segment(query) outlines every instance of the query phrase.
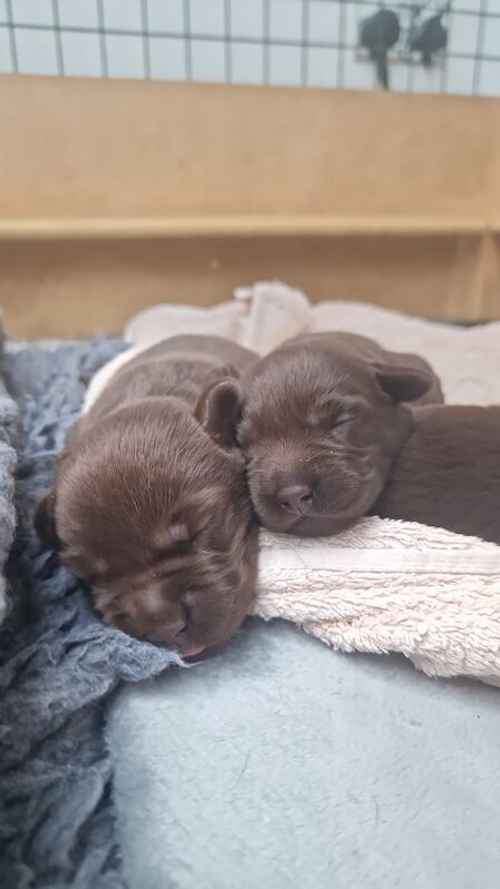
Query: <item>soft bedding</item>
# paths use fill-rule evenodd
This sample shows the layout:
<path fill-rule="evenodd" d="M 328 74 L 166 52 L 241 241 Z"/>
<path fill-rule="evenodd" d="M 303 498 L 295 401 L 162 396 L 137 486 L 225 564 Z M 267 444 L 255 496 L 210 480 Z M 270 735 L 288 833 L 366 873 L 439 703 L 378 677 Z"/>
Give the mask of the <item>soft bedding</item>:
<path fill-rule="evenodd" d="M 179 889 L 257 889 L 260 885 L 281 889 L 467 889 L 479 882 L 483 889 L 497 889 L 500 864 L 499 748 L 496 742 L 500 721 L 496 690 L 465 681 L 430 681 L 399 657 L 345 656 L 320 645 L 289 624 L 276 619 L 266 626 L 258 621 L 247 626 L 224 653 L 189 671 L 171 672 L 144 686 L 123 689 L 115 698 L 108 719 L 108 740 L 115 767 L 115 798 L 125 871 L 132 889 L 171 885 Z M 462 672 L 498 680 L 499 569 L 497 547 L 432 529 L 420 529 L 374 519 L 335 542 L 297 542 L 265 535 L 258 607 L 265 617 L 294 616 L 308 631 L 341 648 L 382 651 L 398 647 L 429 673 Z M 371 307 L 332 303 L 310 308 L 302 296 L 274 283 L 243 293 L 243 303 L 210 316 L 210 323 L 224 321 L 248 347 L 256 347 L 262 329 L 269 340 L 271 314 L 281 318 L 280 337 L 326 326 L 375 336 L 385 347 L 424 354 L 442 376 L 448 401 L 487 403 L 500 400 L 500 325 L 464 330 L 419 321 Z M 132 346 L 160 334 L 171 307 L 165 306 L 141 315 L 128 326 L 127 337 Z M 481 600 L 491 633 L 486 634 L 473 604 Z M 317 593 L 317 622 L 310 622 L 312 590 Z M 183 309 L 177 309 L 176 333 L 183 322 Z M 483 657 L 482 643 L 488 638 L 488 655 Z M 373 591 L 381 592 L 378 613 Z M 339 575 L 343 613 L 339 607 Z"/>
<path fill-rule="evenodd" d="M 424 889 L 445 887 L 496 889 L 500 862 L 498 796 L 500 780 L 498 691 L 469 682 L 431 682 L 397 657 L 346 657 L 279 620 L 250 622 L 224 653 L 188 670 L 164 670 L 176 660 L 166 651 L 134 641 L 100 623 L 88 607 L 85 589 L 39 546 L 30 527 L 34 502 L 53 474 L 55 455 L 78 412 L 88 381 L 99 367 L 124 349 L 122 340 L 102 338 L 67 344 L 10 344 L 2 362 L 8 390 L 18 404 L 21 424 L 18 430 L 15 403 L 4 393 L 5 465 L 0 448 L 0 523 L 5 499 L 5 553 L 13 530 L 13 470 L 17 455 L 16 505 L 19 524 L 7 571 L 10 611 L 0 632 L 0 866 L 2 889 L 114 887 L 205 887 L 339 887 Z M 498 325 L 462 332 L 365 307 L 331 303 L 311 309 L 304 297 L 278 285 L 261 285 L 212 313 L 192 309 L 188 319 L 210 316 L 219 334 L 221 318 L 238 339 L 245 330 L 246 343 L 265 332 L 265 348 L 272 348 L 275 329 L 284 337 L 314 324 L 320 312 L 327 312 L 328 325 L 374 335 L 390 348 L 422 351 L 443 375 L 448 399 L 486 403 L 499 397 Z M 186 323 L 186 309 L 178 309 L 172 334 Z M 129 343 L 142 316 L 127 329 Z M 262 325 L 265 312 L 272 312 L 273 322 Z"/>
<path fill-rule="evenodd" d="M 275 621 L 269 626 L 258 620 L 246 627 L 223 654 L 191 670 L 171 671 L 151 682 L 123 689 L 115 698 L 108 719 L 108 740 L 115 766 L 115 800 L 125 876 L 131 889 L 377 889 L 498 889 L 500 861 L 500 744 L 500 712 L 497 689 L 469 682 L 427 679 L 402 658 L 334 653 L 287 622 Z"/>
<path fill-rule="evenodd" d="M 120 853 L 115 833 L 111 794 L 112 764 L 103 737 L 103 704 L 121 681 L 136 681 L 154 676 L 175 660 L 172 653 L 137 642 L 105 625 L 90 611 L 84 586 L 59 565 L 55 554 L 42 550 L 34 535 L 31 522 L 35 501 L 52 477 L 56 452 L 62 447 L 66 431 L 78 415 L 85 386 L 96 369 L 124 347 L 119 340 L 101 339 L 69 344 L 12 344 L 1 358 L 4 378 L 19 407 L 20 423 L 17 440 L 18 460 L 16 490 L 17 532 L 8 567 L 8 594 L 11 610 L 0 631 L 0 884 L 3 889 L 88 889 L 116 889 L 125 885 L 121 876 Z M 2 387 L 0 394 L 0 517 L 1 547 L 7 546 L 13 532 L 12 473 L 15 457 L 12 447 L 17 409 Z"/>
<path fill-rule="evenodd" d="M 294 622 L 337 650 L 381 653 L 402 652 L 430 676 L 469 676 L 500 686 L 500 546 L 417 524 L 370 518 L 333 538 L 308 540 L 262 533 L 256 614 L 267 619 L 280 617 Z M 491 398 L 500 397 L 498 380 L 488 375 L 500 362 L 492 332 L 498 325 L 465 331 L 396 316 L 366 307 L 332 303 L 313 308 L 302 293 L 277 283 L 240 291 L 234 302 L 205 311 L 165 305 L 150 308 L 129 322 L 125 334 L 132 347 L 105 366 L 92 381 L 85 397 L 86 410 L 119 367 L 156 341 L 176 332 L 217 333 L 235 338 L 258 352 L 276 345 L 285 337 L 309 330 L 347 329 L 368 335 L 374 327 L 381 345 L 387 346 L 386 328 L 400 331 L 395 346 L 399 351 L 417 351 L 439 367 L 444 387 L 452 401 L 470 398 L 471 381 L 482 381 L 483 371 Z"/>

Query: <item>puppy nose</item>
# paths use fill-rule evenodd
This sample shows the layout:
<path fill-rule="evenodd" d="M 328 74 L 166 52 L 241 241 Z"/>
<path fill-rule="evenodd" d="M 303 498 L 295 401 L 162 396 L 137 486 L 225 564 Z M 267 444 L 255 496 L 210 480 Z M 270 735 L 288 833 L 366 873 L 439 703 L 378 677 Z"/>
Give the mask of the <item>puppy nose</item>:
<path fill-rule="evenodd" d="M 299 515 L 304 515 L 309 512 L 312 502 L 312 488 L 308 485 L 304 484 L 288 486 L 279 490 L 277 494 L 277 499 L 282 508 L 289 512 Z"/>

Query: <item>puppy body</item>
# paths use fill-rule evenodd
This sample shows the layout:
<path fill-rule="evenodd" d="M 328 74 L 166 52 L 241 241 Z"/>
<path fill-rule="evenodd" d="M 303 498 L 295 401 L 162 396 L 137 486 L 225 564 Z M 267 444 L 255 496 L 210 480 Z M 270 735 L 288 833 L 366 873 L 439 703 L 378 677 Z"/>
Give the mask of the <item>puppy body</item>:
<path fill-rule="evenodd" d="M 162 341 L 137 355 L 118 369 L 94 403 L 82 417 L 76 427 L 76 431 L 80 432 L 98 419 L 119 406 L 148 397 L 173 397 L 184 400 L 190 409 L 194 411 L 201 393 L 212 382 L 230 377 L 237 378 L 257 361 L 257 355 L 233 342 L 215 336 L 191 335 L 179 335 Z"/>
<path fill-rule="evenodd" d="M 62 559 L 93 586 L 96 606 L 105 619 L 132 635 L 177 646 L 186 655 L 229 638 L 248 612 L 254 597 L 257 553 L 256 527 L 246 484 L 244 460 L 235 442 L 241 395 L 236 377 L 257 359 L 252 352 L 217 337 L 180 336 L 165 341 L 136 356 L 118 370 L 94 404 L 72 429 L 58 463 L 55 487 L 42 502 L 35 521 L 41 538 L 61 547 Z"/>
<path fill-rule="evenodd" d="M 372 512 L 379 516 L 418 522 L 477 537 L 500 544 L 500 407 L 458 406 L 423 407 L 415 411 L 416 429 L 405 444 L 394 462 L 389 479 Z"/>
<path fill-rule="evenodd" d="M 245 406 L 237 437 L 247 458 L 250 493 L 259 519 L 268 529 L 306 536 L 321 536 L 336 533 L 367 513 L 384 487 L 394 459 L 414 428 L 412 414 L 406 402 L 418 403 L 425 399 L 444 400 L 439 381 L 428 364 L 418 356 L 389 352 L 370 339 L 351 334 L 331 332 L 301 336 L 289 341 L 250 368 L 245 377 Z"/>

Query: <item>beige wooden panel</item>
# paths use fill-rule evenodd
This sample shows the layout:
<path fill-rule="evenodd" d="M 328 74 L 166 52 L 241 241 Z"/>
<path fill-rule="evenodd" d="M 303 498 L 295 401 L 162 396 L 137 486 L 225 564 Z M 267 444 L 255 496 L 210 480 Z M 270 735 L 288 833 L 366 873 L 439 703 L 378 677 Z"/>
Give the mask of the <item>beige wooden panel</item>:
<path fill-rule="evenodd" d="M 244 238 L 194 238 L 115 241 L 16 242 L 0 245 L 0 304 L 5 308 L 7 329 L 14 335 L 30 337 L 87 335 L 102 331 L 119 332 L 130 315 L 145 306 L 164 301 L 210 305 L 230 297 L 234 287 L 261 279 L 279 278 L 304 289 L 314 300 L 352 298 L 428 317 L 475 321 L 500 316 L 498 273 L 491 282 L 491 264 L 482 272 L 482 240 L 476 237 L 464 238 L 361 237 L 341 238 L 318 237 Z M 498 266 L 498 243 L 489 245 Z"/>
<path fill-rule="evenodd" d="M 207 305 L 228 298 L 235 286 L 274 276 L 304 288 L 313 299 L 354 298 L 434 318 L 477 320 L 500 317 L 500 102 L 495 100 L 295 89 L 0 76 L 0 301 L 6 308 L 8 329 L 21 336 L 70 336 L 119 329 L 130 314 L 150 303 L 165 300 Z"/>
<path fill-rule="evenodd" d="M 498 172 L 500 103 L 496 100 L 307 89 L 160 83 L 133 81 L 0 76 L 1 137 L 0 142 L 1 210 L 2 219 L 77 218 L 118 218 L 267 214 L 357 217 L 415 216 L 464 217 L 490 220 L 499 208 L 491 203 L 496 195 L 492 183 Z"/>

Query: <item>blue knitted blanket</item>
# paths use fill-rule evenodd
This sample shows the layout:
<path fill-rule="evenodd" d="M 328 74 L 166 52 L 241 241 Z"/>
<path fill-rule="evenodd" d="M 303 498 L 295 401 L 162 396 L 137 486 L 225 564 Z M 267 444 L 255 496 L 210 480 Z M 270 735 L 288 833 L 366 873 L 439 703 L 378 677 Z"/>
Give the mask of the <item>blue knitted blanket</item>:
<path fill-rule="evenodd" d="M 122 681 L 138 681 L 158 674 L 172 662 L 173 656 L 160 648 L 140 643 L 104 625 L 92 612 L 85 587 L 58 563 L 56 555 L 43 549 L 34 534 L 32 520 L 35 503 L 52 479 L 56 455 L 62 447 L 67 430 L 77 418 L 86 385 L 95 371 L 124 347 L 121 339 L 101 338 L 91 341 L 61 344 L 12 343 L 2 348 L 0 395 L 0 593 L 6 587 L 9 609 L 0 631 L 0 882 L 3 889 L 117 889 L 123 887 L 110 792 L 111 768 L 103 734 L 106 702 Z"/>

